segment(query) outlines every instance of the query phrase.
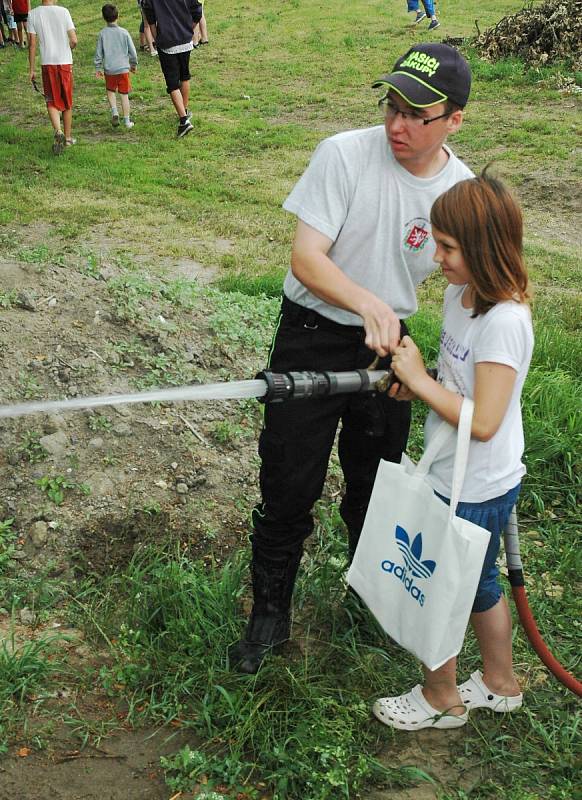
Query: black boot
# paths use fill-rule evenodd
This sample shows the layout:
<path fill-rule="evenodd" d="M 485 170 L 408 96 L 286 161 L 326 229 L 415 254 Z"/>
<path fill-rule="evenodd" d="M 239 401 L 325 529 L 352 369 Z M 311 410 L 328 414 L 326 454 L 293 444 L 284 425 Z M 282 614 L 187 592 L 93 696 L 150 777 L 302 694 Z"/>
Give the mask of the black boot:
<path fill-rule="evenodd" d="M 350 566 L 354 557 L 361 533 L 361 529 L 354 530 L 354 529 L 348 526 L 348 562 Z"/>
<path fill-rule="evenodd" d="M 291 600 L 296 576 L 301 558 L 302 552 L 296 553 L 279 560 L 267 558 L 254 549 L 251 567 L 254 602 L 250 618 L 243 639 L 231 647 L 229 651 L 230 664 L 239 671 L 249 674 L 256 674 L 266 654 L 289 639 L 291 623 Z"/>

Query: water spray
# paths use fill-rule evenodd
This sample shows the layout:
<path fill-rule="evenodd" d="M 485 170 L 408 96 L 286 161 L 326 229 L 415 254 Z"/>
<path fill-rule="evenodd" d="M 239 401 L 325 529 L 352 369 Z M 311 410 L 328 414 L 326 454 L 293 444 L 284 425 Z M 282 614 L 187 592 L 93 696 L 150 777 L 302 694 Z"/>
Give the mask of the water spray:
<path fill-rule="evenodd" d="M 11 418 L 34 414 L 74 411 L 104 406 L 144 403 L 198 401 L 254 398 L 264 403 L 301 399 L 314 399 L 339 394 L 386 390 L 393 378 L 392 370 L 357 370 L 348 372 L 300 372 L 274 373 L 270 371 L 259 372 L 255 379 L 222 383 L 195 385 L 153 390 L 131 394 L 110 394 L 51 401 L 34 401 L 11 405 L 0 406 L 0 418 Z"/>

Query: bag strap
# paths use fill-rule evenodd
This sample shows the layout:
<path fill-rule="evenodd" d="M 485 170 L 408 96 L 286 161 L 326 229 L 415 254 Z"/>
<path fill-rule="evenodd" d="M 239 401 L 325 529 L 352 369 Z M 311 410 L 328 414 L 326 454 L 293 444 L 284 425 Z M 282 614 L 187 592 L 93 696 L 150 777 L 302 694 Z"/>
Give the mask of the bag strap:
<path fill-rule="evenodd" d="M 457 440 L 454 465 L 450 504 L 449 519 L 452 520 L 456 514 L 456 509 L 462 489 L 465 477 L 469 451 L 474 404 L 471 399 L 464 397 L 461 408 L 457 432 Z"/>
<path fill-rule="evenodd" d="M 437 429 L 431 441 L 419 461 L 415 474 L 424 477 L 427 475 L 431 465 L 439 452 L 457 432 L 457 429 L 445 421 L 442 421 L 440 425 Z M 460 393 L 454 381 L 450 380 L 444 380 L 443 386 L 453 392 Z"/>
<path fill-rule="evenodd" d="M 445 421 L 442 421 L 429 444 L 425 450 L 415 469 L 414 474 L 420 477 L 425 477 L 428 473 L 429 469 L 438 453 L 445 445 L 456 433 L 456 429 Z"/>

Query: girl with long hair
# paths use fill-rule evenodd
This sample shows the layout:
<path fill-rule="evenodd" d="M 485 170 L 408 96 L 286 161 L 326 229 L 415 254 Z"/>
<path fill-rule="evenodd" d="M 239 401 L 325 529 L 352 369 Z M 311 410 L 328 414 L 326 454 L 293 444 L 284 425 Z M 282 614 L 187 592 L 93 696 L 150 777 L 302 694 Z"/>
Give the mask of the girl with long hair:
<path fill-rule="evenodd" d="M 470 619 L 479 644 L 483 668 L 457 687 L 455 657 L 433 672 L 424 668 L 424 684 L 401 696 L 380 698 L 372 710 L 381 723 L 404 730 L 459 727 L 467 722 L 469 709 L 483 707 L 499 712 L 511 711 L 522 705 L 522 693 L 513 671 L 510 611 L 498 582 L 497 558 L 501 534 L 517 498 L 525 468 L 521 461 L 524 445 L 520 400 L 533 349 L 533 334 L 528 299 L 528 278 L 522 252 L 523 224 L 519 205 L 502 183 L 484 172 L 481 176 L 458 183 L 438 198 L 431 209 L 432 234 L 436 244 L 435 258 L 449 284 L 445 293 L 437 379 L 427 374 L 420 351 L 410 337 L 403 338 L 392 359 L 392 367 L 401 383 L 390 390 L 397 399 L 419 398 L 430 407 L 425 429 L 425 444 L 429 443 L 442 419 L 457 427 L 463 396 L 474 400 L 470 450 L 465 480 L 456 514 L 489 530 L 491 535 Z M 429 469 L 428 480 L 435 492 L 448 504 L 451 491 L 455 444 L 451 442 Z"/>

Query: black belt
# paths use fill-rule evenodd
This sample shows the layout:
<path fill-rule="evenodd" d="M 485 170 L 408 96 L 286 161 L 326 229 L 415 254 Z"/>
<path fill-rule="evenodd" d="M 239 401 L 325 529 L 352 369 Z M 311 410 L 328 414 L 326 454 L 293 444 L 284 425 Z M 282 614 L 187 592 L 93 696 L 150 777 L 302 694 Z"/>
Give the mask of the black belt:
<path fill-rule="evenodd" d="M 324 316 L 313 310 L 300 305 L 292 301 L 285 295 L 283 295 L 281 310 L 282 315 L 294 324 L 299 325 L 309 330 L 322 330 L 331 332 L 351 338 L 356 338 L 363 341 L 366 334 L 363 325 L 348 325 L 336 322 Z M 408 329 L 404 321 L 400 319 L 401 332 L 401 336 L 408 335 Z"/>
<path fill-rule="evenodd" d="M 320 314 L 314 310 L 300 305 L 290 300 L 283 294 L 281 309 L 282 315 L 294 324 L 299 325 L 309 330 L 322 330 L 344 335 L 362 340 L 365 338 L 365 331 L 363 325 L 348 325 L 336 322 Z"/>

